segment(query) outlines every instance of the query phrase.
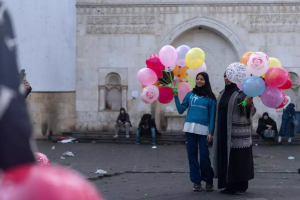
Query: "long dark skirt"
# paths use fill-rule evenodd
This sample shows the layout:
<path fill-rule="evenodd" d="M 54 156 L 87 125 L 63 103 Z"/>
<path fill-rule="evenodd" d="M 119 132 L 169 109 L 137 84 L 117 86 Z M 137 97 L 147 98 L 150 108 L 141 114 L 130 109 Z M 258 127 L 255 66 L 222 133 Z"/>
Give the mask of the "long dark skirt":
<path fill-rule="evenodd" d="M 252 151 L 252 147 L 246 148 L 231 149 L 229 161 L 229 167 L 228 169 L 227 158 L 227 109 L 219 109 L 218 124 L 218 159 L 218 189 L 227 188 L 237 191 L 244 191 L 248 189 L 248 181 L 254 178 L 253 157 Z M 227 179 L 227 172 L 228 174 L 228 182 Z"/>

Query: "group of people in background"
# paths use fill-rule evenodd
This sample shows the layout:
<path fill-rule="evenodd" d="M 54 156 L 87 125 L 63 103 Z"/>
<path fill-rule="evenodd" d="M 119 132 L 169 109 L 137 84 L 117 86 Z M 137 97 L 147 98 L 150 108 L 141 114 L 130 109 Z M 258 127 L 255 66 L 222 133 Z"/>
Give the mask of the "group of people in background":
<path fill-rule="evenodd" d="M 278 134 L 278 145 L 281 145 L 282 141 L 283 136 L 284 137 L 288 138 L 288 142 L 286 143 L 287 147 L 291 145 L 292 139 L 295 135 L 295 125 L 293 121 L 293 115 L 294 117 L 296 113 L 295 110 L 295 106 L 292 102 L 284 109 L 282 117 L 282 122 L 279 133 L 278 132 L 277 125 L 275 121 L 271 118 L 267 112 L 265 112 L 261 118 L 259 120 L 258 127 L 256 132 L 264 141 L 267 139 L 275 139 Z M 270 137 L 266 137 L 266 133 L 270 132 L 273 131 L 273 133 Z"/>

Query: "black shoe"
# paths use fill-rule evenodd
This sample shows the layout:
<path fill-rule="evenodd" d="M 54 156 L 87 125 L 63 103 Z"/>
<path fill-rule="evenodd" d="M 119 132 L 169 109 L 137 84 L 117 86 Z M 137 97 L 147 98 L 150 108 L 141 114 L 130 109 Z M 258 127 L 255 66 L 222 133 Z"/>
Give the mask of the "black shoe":
<path fill-rule="evenodd" d="M 300 169 L 299 167 L 298 172 L 300 175 Z"/>
<path fill-rule="evenodd" d="M 235 194 L 238 195 L 243 195 L 247 192 L 245 191 L 236 191 Z"/>
<path fill-rule="evenodd" d="M 202 190 L 202 186 L 201 183 L 194 183 L 193 190 L 196 191 L 201 191 Z"/>
<path fill-rule="evenodd" d="M 207 183 L 206 182 L 205 191 L 213 191 L 214 189 L 213 183 Z"/>
<path fill-rule="evenodd" d="M 221 191 L 221 193 L 226 194 L 235 194 L 235 191 L 231 190 L 232 189 L 225 188 L 225 189 Z"/>

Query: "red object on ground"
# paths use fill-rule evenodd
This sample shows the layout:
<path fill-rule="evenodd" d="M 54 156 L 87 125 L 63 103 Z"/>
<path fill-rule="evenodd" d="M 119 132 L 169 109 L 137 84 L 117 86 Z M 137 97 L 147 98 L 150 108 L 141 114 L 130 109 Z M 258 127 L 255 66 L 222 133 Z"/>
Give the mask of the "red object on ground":
<path fill-rule="evenodd" d="M 63 141 L 61 140 L 69 139 L 65 137 L 60 137 L 59 136 L 58 141 Z"/>
<path fill-rule="evenodd" d="M 57 166 L 41 167 L 37 165 L 26 165 L 25 166 L 21 166 L 3 172 L 0 181 L 0 199 L 3 200 L 103 200 L 95 188 L 83 177 L 77 173 L 73 171 L 62 168 Z"/>
<path fill-rule="evenodd" d="M 50 162 L 47 156 L 41 153 L 37 152 L 35 154 L 37 162 L 38 162 L 38 165 L 43 167 L 44 166 L 49 166 L 50 164 Z"/>

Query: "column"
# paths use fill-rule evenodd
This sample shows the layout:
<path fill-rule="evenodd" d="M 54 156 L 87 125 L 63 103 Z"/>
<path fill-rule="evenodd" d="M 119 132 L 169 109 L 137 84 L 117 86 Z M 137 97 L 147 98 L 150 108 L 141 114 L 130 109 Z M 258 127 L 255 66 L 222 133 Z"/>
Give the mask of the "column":
<path fill-rule="evenodd" d="M 122 107 L 124 107 L 127 111 L 127 86 L 122 86 Z"/>
<path fill-rule="evenodd" d="M 99 86 L 99 110 L 105 110 L 105 86 Z"/>

